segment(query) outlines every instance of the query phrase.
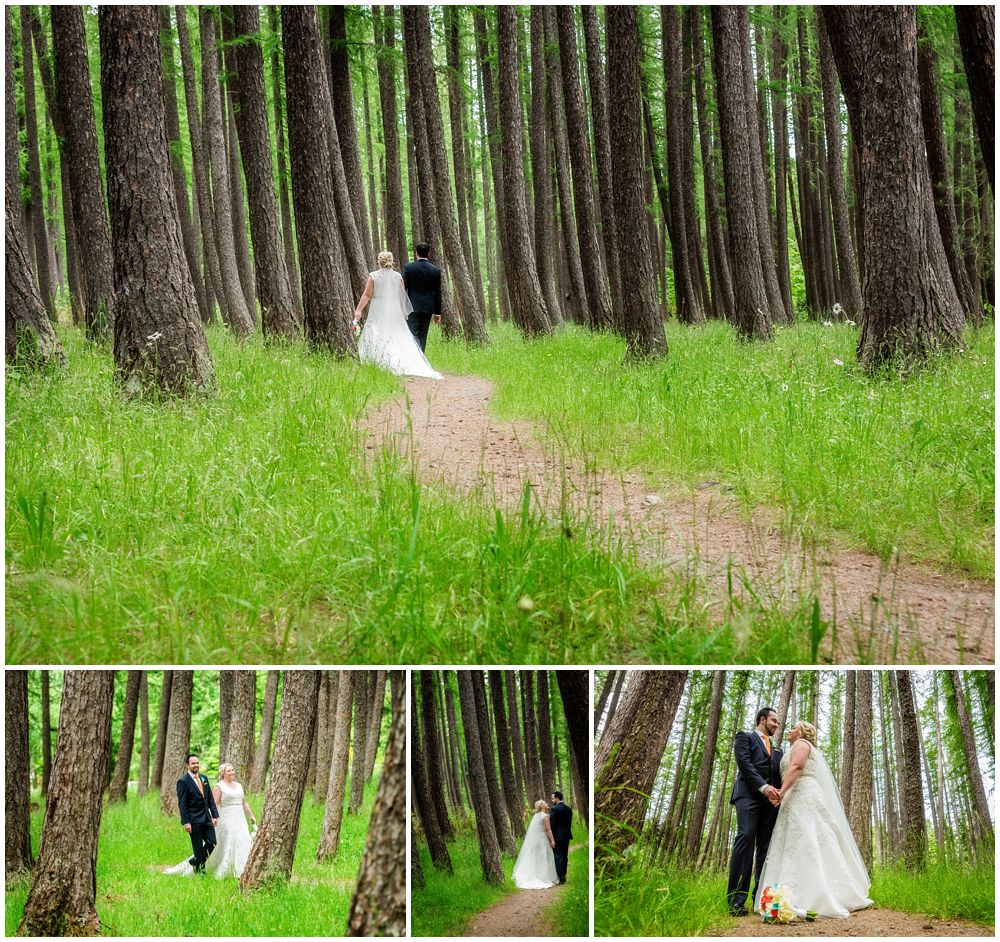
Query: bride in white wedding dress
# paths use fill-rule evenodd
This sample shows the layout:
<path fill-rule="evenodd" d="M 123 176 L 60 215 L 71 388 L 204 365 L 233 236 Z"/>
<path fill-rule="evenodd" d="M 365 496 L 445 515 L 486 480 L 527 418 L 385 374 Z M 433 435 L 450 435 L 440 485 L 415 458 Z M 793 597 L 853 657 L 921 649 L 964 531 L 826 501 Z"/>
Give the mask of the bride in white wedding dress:
<path fill-rule="evenodd" d="M 371 302 L 368 317 L 358 341 L 360 361 L 374 363 L 395 374 L 439 379 L 443 376 L 433 369 L 410 330 L 406 318 L 413 310 L 400 274 L 393 269 L 394 259 L 392 253 L 384 251 L 378 254 L 378 269 L 370 274 L 354 315 L 354 324 L 358 323 L 367 304 Z"/>
<path fill-rule="evenodd" d="M 554 841 L 548 816 L 549 806 L 543 799 L 535 803 L 536 812 L 529 824 L 512 873 L 512 878 L 519 889 L 546 889 L 559 883 L 555 866 L 553 848 Z"/>
<path fill-rule="evenodd" d="M 761 878 L 757 885 L 755 904 L 758 913 L 762 888 L 778 884 L 788 889 L 790 900 L 800 918 L 810 911 L 821 916 L 847 918 L 852 912 L 873 905 L 868 895 L 871 882 L 848 821 L 833 774 L 817 744 L 816 730 L 810 723 L 797 722 L 787 735 L 792 747 L 783 756 L 781 762 L 782 783 L 779 810 Z"/>
<path fill-rule="evenodd" d="M 256 826 L 255 816 L 245 798 L 242 785 L 236 781 L 235 768 L 226 762 L 220 769 L 221 779 L 212 790 L 220 816 L 216 830 L 218 844 L 207 860 L 204 870 L 218 879 L 239 878 L 243 871 L 250 849 L 252 840 L 248 825 L 247 818 Z M 189 859 L 163 872 L 169 875 L 193 876 L 194 870 Z"/>

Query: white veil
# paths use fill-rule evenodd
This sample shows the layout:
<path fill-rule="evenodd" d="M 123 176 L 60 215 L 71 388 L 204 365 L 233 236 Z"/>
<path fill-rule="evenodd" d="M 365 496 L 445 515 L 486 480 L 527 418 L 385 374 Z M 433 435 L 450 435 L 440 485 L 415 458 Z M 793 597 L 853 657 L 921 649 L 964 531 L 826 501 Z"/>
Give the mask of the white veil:
<path fill-rule="evenodd" d="M 536 812 L 527 828 L 524 839 L 513 869 L 512 878 L 518 888 L 525 889 L 544 889 L 554 885 L 559 881 L 555 868 L 554 856 L 544 829 L 543 820 L 547 815 L 543 812 Z"/>
<path fill-rule="evenodd" d="M 852 868 L 856 866 L 860 874 L 864 875 L 865 883 L 870 885 L 867 870 L 850 826 L 838 787 L 824 755 L 817 746 L 811 744 L 810 760 L 814 763 L 814 774 L 822 790 L 823 797 L 831 817 L 831 822 L 839 833 L 842 848 Z"/>

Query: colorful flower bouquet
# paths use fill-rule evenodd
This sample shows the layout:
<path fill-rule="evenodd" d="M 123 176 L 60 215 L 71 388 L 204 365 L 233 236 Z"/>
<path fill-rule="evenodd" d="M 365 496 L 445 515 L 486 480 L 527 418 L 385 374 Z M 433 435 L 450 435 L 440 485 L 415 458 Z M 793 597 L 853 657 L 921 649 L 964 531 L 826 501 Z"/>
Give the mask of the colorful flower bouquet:
<path fill-rule="evenodd" d="M 760 910 L 764 922 L 769 923 L 787 924 L 797 917 L 796 911 L 793 905 L 787 888 L 779 884 L 771 884 L 764 888 L 761 895 Z"/>

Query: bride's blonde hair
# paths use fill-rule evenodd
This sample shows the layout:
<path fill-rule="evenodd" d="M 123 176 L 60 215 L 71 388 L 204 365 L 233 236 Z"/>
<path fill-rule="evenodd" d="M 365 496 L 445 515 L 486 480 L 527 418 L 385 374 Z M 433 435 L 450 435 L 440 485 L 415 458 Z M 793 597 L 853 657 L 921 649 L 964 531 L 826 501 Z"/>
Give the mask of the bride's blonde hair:
<path fill-rule="evenodd" d="M 817 730 L 812 724 L 805 721 L 797 721 L 791 728 L 800 732 L 801 736 L 814 746 L 818 746 L 817 737 Z"/>
<path fill-rule="evenodd" d="M 534 806 L 536 811 L 541 812 L 543 809 L 543 807 L 546 803 L 544 799 L 539 799 Z"/>
<path fill-rule="evenodd" d="M 235 767 L 230 763 L 224 763 L 220 765 L 219 772 L 219 776 L 220 780 L 224 780 L 224 775 L 227 770 L 231 770 L 235 773 Z"/>
<path fill-rule="evenodd" d="M 378 254 L 377 259 L 378 266 L 381 268 L 394 268 L 394 255 L 389 251 L 383 251 Z"/>

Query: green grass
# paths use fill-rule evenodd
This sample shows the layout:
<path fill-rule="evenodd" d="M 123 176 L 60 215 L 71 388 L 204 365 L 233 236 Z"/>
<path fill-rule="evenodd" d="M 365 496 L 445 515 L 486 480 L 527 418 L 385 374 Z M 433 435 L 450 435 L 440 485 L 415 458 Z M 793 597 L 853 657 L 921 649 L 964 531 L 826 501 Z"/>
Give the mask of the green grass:
<path fill-rule="evenodd" d="M 704 936 L 724 933 L 733 927 L 733 919 L 727 915 L 726 891 L 727 876 L 720 872 L 698 872 L 670 865 L 656 868 L 629 866 L 619 871 L 609 871 L 595 882 L 595 935 L 600 936 Z M 962 918 L 988 925 L 994 925 L 994 873 L 992 868 L 966 869 L 932 864 L 924 874 L 916 874 L 900 869 L 875 869 L 870 895 L 877 908 L 948 918 Z"/>
<path fill-rule="evenodd" d="M 990 580 L 994 570 L 994 331 L 991 323 L 968 336 L 966 347 L 907 377 L 867 379 L 855 368 L 856 327 L 802 322 L 793 329 L 779 328 L 772 344 L 746 344 L 726 325 L 717 322 L 695 330 L 670 321 L 666 326 L 670 355 L 660 362 L 623 368 L 623 342 L 570 327 L 545 340 L 525 342 L 512 327 L 492 326 L 493 345 L 481 350 L 448 344 L 431 353 L 438 368 L 486 375 L 497 385 L 494 407 L 504 417 L 537 420 L 570 452 L 603 469 L 645 469 L 653 478 L 685 485 L 720 479 L 749 505 L 768 504 L 780 506 L 790 524 L 818 537 L 835 534 L 888 558 L 895 549 Z"/>
<path fill-rule="evenodd" d="M 159 809 L 159 795 L 151 792 L 139 800 L 132 791 L 125 805 L 106 806 L 102 815 L 97 868 L 97 908 L 104 934 L 130 936 L 342 936 L 346 929 L 348 913 L 367 835 L 369 819 L 377 785 L 377 776 L 366 790 L 365 805 L 359 815 L 345 816 L 338 858 L 331 864 L 318 864 L 314 858 L 322 827 L 323 805 L 314 803 L 309 792 L 305 796 L 291 881 L 279 888 L 269 888 L 243 898 L 237 881 L 167 876 L 158 871 L 190 856 L 190 843 L 177 818 L 164 817 Z M 20 919 L 30 883 L 28 877 L 7 888 L 5 915 L 6 935 L 13 935 Z M 32 813 L 32 845 L 37 854 L 43 811 Z M 251 796 L 249 801 L 260 817 L 262 796 Z"/>
<path fill-rule="evenodd" d="M 425 887 L 419 890 L 414 884 L 411 889 L 411 932 L 414 937 L 460 936 L 470 919 L 504 896 L 516 890 L 510 878 L 515 860 L 505 854 L 502 859 L 505 882 L 497 887 L 483 881 L 478 844 L 470 821 L 458 826 L 455 840 L 447 844 L 454 871 L 450 874 L 433 868 L 425 842 L 418 842 L 418 852 L 425 877 Z"/>
<path fill-rule="evenodd" d="M 482 877 L 478 844 L 470 820 L 457 828 L 456 838 L 448 846 L 453 868 L 452 875 L 433 868 L 425 842 L 418 842 L 418 852 L 425 877 L 424 889 L 411 888 L 411 929 L 413 937 L 460 936 L 472 918 L 506 895 L 517 891 L 511 878 L 515 859 L 504 854 L 502 860 L 505 882 L 499 886 L 487 884 Z M 586 831 L 575 821 L 573 843 L 582 845 L 571 852 L 567 869 L 566 889 L 551 910 L 550 919 L 559 936 L 585 936 L 589 934 L 588 920 L 589 906 L 589 855 Z"/>
<path fill-rule="evenodd" d="M 738 591 L 740 570 L 732 569 L 733 593 L 720 607 L 703 577 L 678 567 L 654 572 L 631 548 L 609 542 L 596 523 L 566 509 L 545 519 L 528 504 L 506 511 L 445 491 L 388 450 L 366 460 L 357 425 L 366 408 L 401 391 L 401 382 L 373 368 L 312 353 L 302 345 L 270 349 L 257 338 L 239 346 L 221 327 L 208 331 L 218 379 L 217 395 L 182 403 L 125 402 L 113 390 L 111 357 L 64 327 L 69 367 L 57 376 L 27 377 L 9 371 L 6 386 L 6 658 L 11 663 L 241 663 L 378 662 L 585 663 L 635 660 L 668 663 L 804 663 L 818 660 L 827 625 L 809 594 L 769 601 Z M 531 344 L 500 324 L 488 349 L 432 342 L 431 355 L 445 370 L 469 369 L 494 378 L 500 412 L 537 419 L 591 466 L 643 465 L 668 480 L 726 480 L 750 501 L 776 501 L 798 526 L 845 530 L 869 545 L 894 546 L 984 575 L 992 563 L 993 438 L 992 331 L 979 333 L 969 349 L 906 381 L 874 383 L 824 363 L 853 344 L 849 328 L 806 325 L 761 348 L 741 345 L 723 325 L 688 331 L 669 325 L 672 353 L 663 363 L 625 369 L 619 340 L 572 329 Z"/>

